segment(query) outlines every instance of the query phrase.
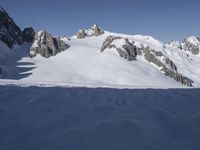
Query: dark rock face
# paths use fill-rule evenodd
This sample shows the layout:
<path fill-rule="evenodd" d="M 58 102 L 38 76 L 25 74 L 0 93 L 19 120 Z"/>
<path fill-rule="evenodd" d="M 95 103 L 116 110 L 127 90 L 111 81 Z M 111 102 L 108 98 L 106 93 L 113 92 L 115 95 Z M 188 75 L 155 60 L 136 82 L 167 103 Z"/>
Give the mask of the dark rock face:
<path fill-rule="evenodd" d="M 23 42 L 22 33 L 20 29 L 15 23 L 12 19 L 13 18 L 10 18 L 6 11 L 2 8 L 0 8 L 0 40 L 7 44 L 9 48 L 12 48 L 14 44 L 16 44 L 21 45 Z"/>
<path fill-rule="evenodd" d="M 192 86 L 193 82 L 193 81 L 188 78 L 184 76 L 179 73 L 177 68 L 173 61 L 171 60 L 161 52 L 153 50 L 148 47 L 144 47 L 143 45 L 139 46 L 141 47 L 135 46 L 134 40 L 133 42 L 130 42 L 130 40 L 126 38 L 119 37 L 113 36 L 108 36 L 104 42 L 103 43 L 101 48 L 101 52 L 103 52 L 107 49 L 115 49 L 121 57 L 130 61 L 135 60 L 136 60 L 137 56 L 140 55 L 144 56 L 145 60 L 152 63 L 160 68 L 160 71 L 166 75 L 167 77 L 172 78 L 178 82 L 186 86 Z M 120 42 L 115 40 L 124 40 L 123 41 L 124 44 L 116 46 L 115 42 Z M 122 41 L 120 41 L 121 44 Z"/>
<path fill-rule="evenodd" d="M 25 28 L 22 33 L 24 43 L 25 42 L 33 42 L 34 41 L 35 33 L 34 29 L 31 27 L 27 28 Z"/>
<path fill-rule="evenodd" d="M 55 56 L 56 54 L 61 52 L 69 48 L 70 46 L 63 41 L 59 38 L 52 37 L 48 32 L 44 31 L 38 31 L 40 32 L 36 33 L 34 42 L 30 49 L 30 56 L 33 57 L 39 54 L 44 57 L 48 58 L 52 56 Z"/>

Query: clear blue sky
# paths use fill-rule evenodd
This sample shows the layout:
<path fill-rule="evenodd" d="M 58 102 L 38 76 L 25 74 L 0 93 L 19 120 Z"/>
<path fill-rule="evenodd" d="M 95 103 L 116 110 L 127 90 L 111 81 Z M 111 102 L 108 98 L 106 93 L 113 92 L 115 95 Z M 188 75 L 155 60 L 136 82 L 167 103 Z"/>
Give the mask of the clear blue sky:
<path fill-rule="evenodd" d="M 131 34 L 147 34 L 163 41 L 167 41 L 173 39 L 180 40 L 188 36 L 193 35 L 200 36 L 200 0 L 54 0 L 0 0 L 0 5 L 5 8 L 10 15 L 21 28 L 32 26 L 37 30 L 40 29 L 44 29 L 55 35 L 71 35 L 80 29 L 88 27 L 95 23 L 99 24 L 104 29 L 110 31 Z"/>

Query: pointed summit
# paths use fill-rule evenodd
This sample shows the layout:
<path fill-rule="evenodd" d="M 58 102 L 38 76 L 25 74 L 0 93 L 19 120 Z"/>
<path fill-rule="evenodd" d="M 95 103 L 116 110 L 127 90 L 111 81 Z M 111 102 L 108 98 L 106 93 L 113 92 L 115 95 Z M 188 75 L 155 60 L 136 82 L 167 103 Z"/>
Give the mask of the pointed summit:
<path fill-rule="evenodd" d="M 21 29 L 17 26 L 13 20 L 4 9 L 0 7 L 0 40 L 7 44 L 9 48 L 11 48 L 16 44 L 21 45 L 23 42 L 22 33 Z"/>
<path fill-rule="evenodd" d="M 28 28 L 25 28 L 23 32 L 22 31 L 16 24 L 13 20 L 8 14 L 1 6 L 0 9 L 0 40 L 4 42 L 9 48 L 13 48 L 13 47 L 15 44 L 20 45 L 24 42 L 32 42 L 34 39 L 35 32 L 32 27 Z"/>

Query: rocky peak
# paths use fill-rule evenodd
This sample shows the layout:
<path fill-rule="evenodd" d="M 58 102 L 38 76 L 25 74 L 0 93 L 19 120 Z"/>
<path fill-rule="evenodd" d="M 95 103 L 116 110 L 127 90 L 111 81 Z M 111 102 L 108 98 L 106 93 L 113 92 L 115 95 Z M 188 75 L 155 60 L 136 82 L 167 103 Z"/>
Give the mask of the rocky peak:
<path fill-rule="evenodd" d="M 36 33 L 34 42 L 33 43 L 30 49 L 30 56 L 33 57 L 39 54 L 44 57 L 48 58 L 52 56 L 54 56 L 62 51 L 63 51 L 69 48 L 70 46 L 63 41 L 58 37 L 52 37 L 48 32 L 44 31 L 40 31 Z"/>
<path fill-rule="evenodd" d="M 182 50 L 182 43 L 178 41 L 173 40 L 169 42 L 168 45 L 174 47 L 178 48 Z"/>
<path fill-rule="evenodd" d="M 31 27 L 27 28 L 25 28 L 22 33 L 23 41 L 26 42 L 33 42 L 34 41 L 35 33 L 34 29 Z"/>
<path fill-rule="evenodd" d="M 92 37 L 93 36 L 97 37 L 103 34 L 104 32 L 98 25 L 94 24 L 91 28 L 87 29 L 83 29 L 79 30 L 80 31 L 75 34 L 75 35 L 77 38 L 78 39 L 82 39 L 88 37 Z"/>
<path fill-rule="evenodd" d="M 199 37 L 191 36 L 189 37 L 184 39 L 184 42 L 188 42 L 194 45 L 199 45 L 200 39 Z"/>
<path fill-rule="evenodd" d="M 181 49 L 181 50 L 190 51 L 192 54 L 197 55 L 200 53 L 200 39 L 199 37 L 191 36 L 189 37 L 184 39 L 183 42 L 176 41 L 174 40 L 168 43 L 167 45 Z"/>
<path fill-rule="evenodd" d="M 7 44 L 10 49 L 11 47 L 12 49 L 13 45 L 17 44 L 19 45 L 23 43 L 22 32 L 20 28 L 16 25 L 12 18 L 10 18 L 7 12 L 2 8 L 0 8 L 0 40 Z"/>
<path fill-rule="evenodd" d="M 91 28 L 91 29 L 93 32 L 92 36 L 96 36 L 96 37 L 101 35 L 105 32 L 102 30 L 101 29 L 97 24 L 94 24 Z"/>
<path fill-rule="evenodd" d="M 189 38 L 184 39 L 183 46 L 184 49 L 191 52 L 193 54 L 198 55 L 200 52 L 200 38 L 199 37 L 191 36 L 192 37 L 187 37 Z"/>
<path fill-rule="evenodd" d="M 31 42 L 34 40 L 35 30 L 34 32 L 33 28 L 25 28 L 23 32 L 21 30 L 15 23 L 13 20 L 3 8 L 0 8 L 0 40 L 4 42 L 9 48 L 13 48 L 13 47 L 15 44 L 20 45 L 24 42 Z"/>

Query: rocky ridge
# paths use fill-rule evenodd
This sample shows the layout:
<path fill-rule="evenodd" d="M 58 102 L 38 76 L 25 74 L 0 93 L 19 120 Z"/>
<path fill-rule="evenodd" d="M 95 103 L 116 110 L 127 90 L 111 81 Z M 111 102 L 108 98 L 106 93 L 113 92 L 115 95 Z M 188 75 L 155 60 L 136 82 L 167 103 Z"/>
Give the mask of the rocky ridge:
<path fill-rule="evenodd" d="M 199 37 L 191 36 L 187 38 L 185 38 L 182 42 L 176 41 L 174 40 L 166 44 L 167 45 L 178 48 L 182 50 L 188 51 L 195 55 L 198 55 L 200 52 L 200 39 Z"/>
<path fill-rule="evenodd" d="M 17 26 L 13 20 L 3 8 L 0 8 L 0 40 L 7 44 L 7 46 L 12 49 L 15 44 L 20 45 L 24 43 L 25 42 L 31 42 L 33 41 L 35 32 L 34 31 L 32 28 L 25 28 L 24 31 L 20 31 L 22 30 Z"/>
<path fill-rule="evenodd" d="M 144 57 L 147 62 L 152 63 L 158 67 L 162 73 L 164 73 L 166 76 L 175 80 L 186 86 L 192 86 L 193 81 L 190 79 L 184 76 L 178 72 L 178 69 L 172 60 L 166 56 L 160 51 L 158 51 L 151 49 L 147 46 L 146 48 L 144 45 L 137 46 L 134 44 L 135 42 L 130 40 L 127 38 L 120 37 L 114 36 L 108 36 L 104 42 L 103 43 L 101 48 L 101 52 L 103 52 L 106 50 L 111 49 L 116 50 L 120 57 L 121 56 L 123 58 L 129 60 L 127 61 L 137 60 L 137 56 L 139 55 Z"/>

